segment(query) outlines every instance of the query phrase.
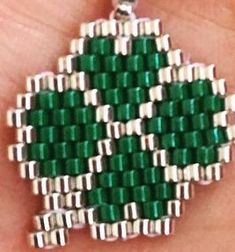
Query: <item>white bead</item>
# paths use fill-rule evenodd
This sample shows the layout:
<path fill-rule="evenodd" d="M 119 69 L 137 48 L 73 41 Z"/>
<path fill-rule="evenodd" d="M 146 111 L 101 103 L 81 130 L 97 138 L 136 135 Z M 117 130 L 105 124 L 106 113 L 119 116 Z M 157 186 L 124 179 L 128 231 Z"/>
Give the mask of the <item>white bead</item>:
<path fill-rule="evenodd" d="M 36 129 L 32 126 L 24 126 L 21 128 L 17 129 L 17 142 L 21 143 L 25 143 L 29 144 L 35 142 L 37 138 L 36 137 Z"/>
<path fill-rule="evenodd" d="M 124 206 L 124 218 L 127 220 L 135 220 L 139 218 L 140 216 L 139 210 L 138 206 L 136 202 L 131 202 L 133 203 L 129 203 L 125 205 Z"/>
<path fill-rule="evenodd" d="M 227 127 L 228 123 L 228 112 L 226 111 L 222 111 L 224 112 L 219 112 L 213 115 L 213 121 L 214 127 L 218 127 L 219 126 L 223 127 Z"/>
<path fill-rule="evenodd" d="M 27 124 L 27 120 L 26 113 L 25 109 L 9 109 L 7 113 L 7 124 L 9 127 L 13 127 L 20 128 L 26 125 Z"/>
<path fill-rule="evenodd" d="M 189 182 L 185 182 L 181 183 L 177 183 L 175 186 L 175 190 L 176 196 L 175 194 L 176 199 L 183 200 L 189 200 L 193 195 L 193 185 Z"/>
<path fill-rule="evenodd" d="M 167 54 L 168 64 L 171 66 L 181 66 L 183 63 L 183 55 L 181 50 L 179 49 L 175 50 L 173 50 L 168 52 Z"/>
<path fill-rule="evenodd" d="M 76 177 L 76 189 L 79 190 L 83 190 L 85 191 L 93 189 L 96 183 L 95 182 L 95 177 L 93 173 L 85 173 L 87 174 L 83 174 Z"/>
<path fill-rule="evenodd" d="M 8 156 L 10 161 L 14 161 L 19 162 L 26 161 L 27 159 L 27 145 L 25 144 L 20 143 L 15 145 L 10 145 L 8 148 Z"/>
<path fill-rule="evenodd" d="M 147 119 L 153 118 L 156 114 L 156 105 L 152 102 L 147 102 L 149 103 L 144 103 L 140 105 L 139 110 L 139 114 L 140 118 L 149 118 Z"/>
<path fill-rule="evenodd" d="M 235 112 L 235 94 L 231 95 L 230 95 L 225 98 L 225 109 L 230 111 Z"/>
<path fill-rule="evenodd" d="M 166 97 L 166 91 L 164 86 L 160 85 L 153 87 L 149 89 L 149 93 L 150 99 L 152 102 L 159 101 L 163 101 Z"/>
<path fill-rule="evenodd" d="M 104 157 L 101 155 L 98 156 L 89 158 L 88 161 L 89 172 L 94 173 L 99 173 L 103 172 L 106 168 L 105 166 Z"/>
<path fill-rule="evenodd" d="M 166 182 L 179 182 L 178 169 L 179 168 L 175 165 L 173 166 L 166 166 L 164 169 L 164 177 Z"/>
<path fill-rule="evenodd" d="M 111 156 L 115 151 L 115 142 L 111 139 L 106 139 L 98 141 L 98 151 L 100 155 L 109 156 Z"/>
<path fill-rule="evenodd" d="M 29 243 L 31 247 L 38 248 L 43 249 L 41 248 L 46 248 L 50 247 L 49 237 L 48 233 L 44 231 L 42 231 L 38 232 L 30 233 L 28 239 L 29 237 Z"/>
<path fill-rule="evenodd" d="M 85 91 L 84 96 L 84 101 L 86 106 L 90 105 L 93 106 L 99 106 L 101 103 L 101 94 L 99 90 L 95 89 L 91 90 L 89 90 Z"/>
<path fill-rule="evenodd" d="M 73 189 L 70 186 L 70 177 L 68 176 L 60 176 L 55 178 L 54 177 L 54 182 L 55 192 L 62 193 L 62 194 L 70 192 Z"/>
<path fill-rule="evenodd" d="M 126 123 L 126 134 L 130 136 L 131 135 L 136 135 L 141 136 L 144 132 L 144 125 L 142 119 L 134 119 L 136 120 L 131 120 Z"/>
<path fill-rule="evenodd" d="M 178 200 L 171 200 L 167 202 L 167 214 L 171 217 L 179 217 L 183 214 L 184 210 L 184 205 L 182 201 Z"/>
<path fill-rule="evenodd" d="M 126 131 L 125 124 L 120 122 L 113 122 L 106 124 L 106 126 L 107 136 L 110 138 L 118 139 L 122 137 L 125 133 Z"/>
<path fill-rule="evenodd" d="M 80 72 L 76 73 L 73 73 L 70 77 L 71 89 L 75 90 L 84 91 L 88 90 L 90 86 L 89 76 L 84 72 Z"/>
<path fill-rule="evenodd" d="M 54 212 L 47 212 L 36 215 L 35 215 L 33 219 L 34 225 L 34 226 L 36 229 L 37 230 L 49 231 L 55 228 L 55 224 L 56 224 L 55 220 L 55 216 Z"/>
<path fill-rule="evenodd" d="M 74 54 L 82 55 L 86 53 L 87 49 L 87 39 L 85 38 L 77 38 L 79 39 L 74 39 L 71 41 L 70 50 L 71 53 Z"/>
<path fill-rule="evenodd" d="M 114 48 L 115 54 L 118 55 L 120 54 L 125 56 L 131 54 L 132 52 L 132 39 L 131 41 L 130 37 L 119 37 L 115 39 Z"/>
<path fill-rule="evenodd" d="M 77 59 L 78 57 L 77 55 L 71 54 L 72 55 L 68 55 L 64 57 L 60 57 L 58 61 L 58 72 L 61 73 L 66 73 L 70 74 L 76 70 L 77 66 L 76 67 L 77 63 Z"/>
<path fill-rule="evenodd" d="M 107 123 L 113 120 L 113 107 L 112 107 L 109 105 L 103 105 L 105 106 L 101 106 L 97 107 L 96 112 L 96 121 L 99 122 L 105 122 Z"/>
<path fill-rule="evenodd" d="M 26 84 L 26 91 L 32 93 L 37 93 L 48 88 L 49 84 L 54 78 L 54 73 L 52 72 L 43 72 L 34 76 L 27 77 Z"/>
<path fill-rule="evenodd" d="M 162 52 L 160 51 L 164 51 L 166 52 L 170 50 L 171 46 L 170 36 L 167 34 L 168 35 L 164 35 L 156 38 L 155 43 L 156 41 L 156 45 L 157 51 Z"/>
<path fill-rule="evenodd" d="M 50 237 L 51 245 L 54 246 L 61 246 L 61 247 L 65 246 L 68 242 L 68 231 L 66 229 L 62 228 L 58 229 L 57 229 L 50 232 Z"/>
<path fill-rule="evenodd" d="M 218 157 L 219 157 L 218 161 L 221 162 L 230 163 L 232 160 L 232 148 L 230 144 L 225 144 L 223 145 L 218 148 Z"/>
<path fill-rule="evenodd" d="M 85 199 L 84 194 L 82 191 L 78 191 L 74 192 L 71 192 L 65 195 L 65 205 L 66 207 L 71 209 L 75 209 L 83 207 L 85 203 Z"/>
<path fill-rule="evenodd" d="M 47 177 L 43 178 L 36 178 L 36 179 L 32 181 L 32 190 L 34 195 L 46 195 L 52 193 L 54 189 L 53 180 L 50 178 L 46 178 Z"/>
<path fill-rule="evenodd" d="M 159 167 L 164 167 L 168 165 L 169 163 L 169 155 L 167 151 L 165 150 L 155 150 L 153 153 L 153 162 L 154 166 Z"/>
<path fill-rule="evenodd" d="M 40 173 L 39 163 L 38 163 L 35 161 L 30 161 L 26 162 L 20 163 L 19 168 L 19 173 L 21 178 L 24 179 L 28 179 L 32 180 L 38 177 L 39 177 Z"/>
<path fill-rule="evenodd" d="M 159 83 L 162 84 L 166 83 L 168 84 L 174 81 L 174 72 L 172 67 L 170 66 L 171 67 L 161 68 L 159 71 Z"/>
<path fill-rule="evenodd" d="M 221 80 L 213 80 L 212 83 L 212 90 L 214 95 L 219 95 L 223 96 L 226 95 L 227 91 L 226 83 L 224 79 L 219 79 Z"/>
<path fill-rule="evenodd" d="M 78 210 L 78 222 L 82 224 L 87 224 L 92 225 L 96 223 L 97 221 L 97 212 L 95 208 L 91 207 L 89 208 L 82 208 Z"/>
<path fill-rule="evenodd" d="M 141 136 L 141 149 L 144 151 L 148 150 L 153 151 L 159 146 L 158 139 L 156 135 L 154 134 L 148 134 L 150 135 L 145 135 Z"/>
<path fill-rule="evenodd" d="M 17 97 L 17 108 L 21 108 L 27 110 L 31 110 L 35 108 L 36 101 L 36 97 L 35 93 L 27 93 L 25 94 L 18 94 Z"/>

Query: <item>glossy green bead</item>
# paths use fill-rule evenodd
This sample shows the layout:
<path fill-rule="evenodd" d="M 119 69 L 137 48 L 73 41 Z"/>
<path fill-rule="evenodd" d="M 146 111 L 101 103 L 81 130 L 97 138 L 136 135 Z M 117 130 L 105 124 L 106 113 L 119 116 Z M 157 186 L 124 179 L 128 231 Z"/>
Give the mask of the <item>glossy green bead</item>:
<path fill-rule="evenodd" d="M 87 170 L 86 161 L 85 159 L 77 158 L 73 159 L 67 159 L 65 165 L 65 173 L 66 175 L 75 176 L 80 175 L 86 173 Z"/>
<path fill-rule="evenodd" d="M 85 142 L 80 142 L 76 144 L 76 156 L 80 158 L 87 158 L 91 157 L 95 155 L 96 145 L 94 142 L 90 141 L 83 141 Z"/>
<path fill-rule="evenodd" d="M 71 122 L 71 111 L 68 109 L 57 109 L 52 111 L 52 119 L 53 125 L 58 126 L 62 126 L 69 125 Z"/>
<path fill-rule="evenodd" d="M 178 134 L 172 133 L 168 133 L 170 134 L 166 134 L 161 137 L 161 148 L 165 149 L 174 148 L 178 148 L 180 145 L 180 138 Z"/>
<path fill-rule="evenodd" d="M 147 121 L 147 131 L 148 133 L 161 134 L 166 132 L 167 130 L 168 124 L 168 120 L 166 118 L 162 117 L 155 117 Z"/>
<path fill-rule="evenodd" d="M 125 136 L 127 137 L 122 137 L 122 138 L 118 140 L 118 149 L 120 152 L 121 153 L 125 154 L 132 153 L 138 151 L 140 143 L 139 144 L 139 139 L 134 136 Z"/>
<path fill-rule="evenodd" d="M 122 104 L 118 106 L 117 107 L 117 111 L 116 116 L 117 114 L 117 120 L 120 121 L 127 121 L 137 118 L 138 113 L 137 109 L 138 109 L 135 105 L 131 104 Z"/>
<path fill-rule="evenodd" d="M 94 77 L 93 82 L 94 88 L 100 90 L 104 90 L 112 88 L 113 84 L 113 79 L 111 74 L 107 73 L 97 73 L 99 74 L 95 74 Z"/>
<path fill-rule="evenodd" d="M 151 87 L 156 84 L 156 80 L 155 75 L 157 75 L 150 71 L 146 71 L 144 72 L 138 72 L 137 75 L 137 86 L 142 87 L 147 87 L 147 88 Z"/>
<path fill-rule="evenodd" d="M 70 144 L 66 142 L 60 142 L 62 143 L 58 143 L 54 144 L 54 157 L 57 159 L 64 159 L 71 158 L 72 154 L 72 148 L 71 144 Z"/>
<path fill-rule="evenodd" d="M 152 166 L 151 157 L 150 153 L 148 152 L 135 152 L 137 153 L 133 153 L 131 157 L 132 163 L 132 167 L 135 169 L 146 169 L 144 168 L 148 167 Z"/>
<path fill-rule="evenodd" d="M 75 91 L 71 90 L 62 93 L 62 102 L 63 108 L 72 108 L 77 107 L 84 104 L 83 97 L 83 93 L 79 91 Z"/>
<path fill-rule="evenodd" d="M 162 179 L 161 168 L 153 167 L 151 168 L 145 168 L 143 171 L 143 176 L 144 184 L 151 185 L 151 184 L 155 184 L 159 183 Z"/>
<path fill-rule="evenodd" d="M 95 122 L 95 112 L 93 107 L 84 107 L 82 108 L 76 108 L 74 111 L 74 123 L 79 125 L 82 124 L 86 124 L 90 123 Z"/>
<path fill-rule="evenodd" d="M 124 94 L 122 90 L 117 88 L 113 89 L 110 89 L 105 91 L 104 95 L 104 99 L 106 104 L 115 105 L 123 103 L 124 99 Z"/>
<path fill-rule="evenodd" d="M 149 54 L 153 53 L 156 48 L 156 45 L 153 37 L 138 37 L 134 39 L 133 40 L 133 53 L 136 54 Z"/>
<path fill-rule="evenodd" d="M 115 171 L 121 171 L 119 172 L 127 170 L 129 168 L 128 165 L 128 159 L 126 155 L 120 154 L 115 154 L 117 155 L 113 155 L 110 157 L 109 164 L 110 170 Z"/>
<path fill-rule="evenodd" d="M 207 112 L 211 112 L 215 113 L 226 110 L 225 109 L 224 98 L 222 98 L 218 96 L 207 96 L 202 98 L 203 105 L 202 107 L 203 111 Z"/>
<path fill-rule="evenodd" d="M 123 57 L 119 55 L 112 55 L 110 56 L 106 56 L 104 62 L 105 73 L 106 72 L 119 72 L 123 71 Z"/>
<path fill-rule="evenodd" d="M 210 81 L 208 80 L 197 80 L 195 81 L 189 85 L 191 88 L 192 96 L 195 97 L 200 97 L 212 94 L 212 86 Z"/>
<path fill-rule="evenodd" d="M 159 70 L 159 69 L 167 66 L 168 65 L 167 60 L 167 58 L 165 53 L 154 53 L 156 54 L 151 54 L 147 56 L 147 65 L 149 70 Z"/>
<path fill-rule="evenodd" d="M 183 115 L 194 115 L 199 113 L 200 111 L 200 106 L 201 108 L 200 101 L 198 98 L 194 98 L 192 99 L 187 99 L 183 101 L 182 102 L 182 111 Z"/>
<path fill-rule="evenodd" d="M 188 117 L 182 116 L 178 116 L 180 117 L 175 117 L 171 118 L 170 123 L 171 127 L 171 131 L 174 132 L 184 132 L 189 130 L 190 126 L 189 127 L 190 123 Z"/>
<path fill-rule="evenodd" d="M 133 86 L 133 74 L 129 72 L 119 72 L 121 73 L 117 73 L 116 78 L 116 86 L 119 88 L 128 88 Z"/>
<path fill-rule="evenodd" d="M 54 160 L 51 160 L 47 161 L 43 163 L 41 171 L 40 170 L 41 176 L 46 177 L 57 177 L 63 174 L 63 168 L 62 170 L 63 164 L 60 162 L 62 161 Z"/>
<path fill-rule="evenodd" d="M 145 70 L 144 69 L 144 58 L 140 55 L 130 55 L 132 56 L 128 56 L 126 64 L 127 71 L 133 72 L 137 72 Z"/>
<path fill-rule="evenodd" d="M 202 165 L 206 165 L 216 163 L 218 161 L 218 157 L 217 150 L 214 146 L 209 146 L 211 147 L 202 147 L 198 149 L 197 148 L 197 153 L 196 155 L 197 159 L 197 163 L 201 164 Z"/>
<path fill-rule="evenodd" d="M 137 104 L 144 103 L 146 101 L 147 97 L 147 93 L 145 89 L 138 87 L 134 88 L 132 88 L 128 89 L 127 95 L 128 99 L 128 102 L 133 104 Z"/>
<path fill-rule="evenodd" d="M 47 126 L 49 127 L 45 127 L 39 128 L 39 136 L 40 142 L 49 143 L 54 143 L 58 141 L 59 140 L 59 136 L 58 132 L 59 134 L 57 127 L 51 126 Z"/>
<path fill-rule="evenodd" d="M 103 188 L 94 188 L 96 189 L 92 189 L 92 190 L 87 192 L 88 194 L 88 199 L 89 205 L 98 205 L 103 204 L 108 202 L 108 193 L 107 189 Z"/>
<path fill-rule="evenodd" d="M 151 199 L 151 191 L 149 187 L 150 186 L 143 185 L 141 186 L 137 186 L 133 188 L 133 193 L 132 191 L 133 195 L 132 194 L 133 198 L 133 202 L 134 201 L 138 203 L 141 203 L 150 201 Z"/>
<path fill-rule="evenodd" d="M 50 157 L 50 145 L 49 145 L 45 143 L 36 143 L 29 145 L 29 154 L 30 160 L 41 161 L 48 160 Z"/>
<path fill-rule="evenodd" d="M 113 53 L 114 49 L 114 41 L 112 39 L 108 38 L 100 38 L 96 37 L 98 38 L 92 38 L 90 41 L 89 50 L 91 55 L 92 54 L 105 55 L 109 55 Z"/>
<path fill-rule="evenodd" d="M 139 171 L 135 170 L 128 170 L 123 172 L 122 181 L 124 187 L 132 187 L 140 185 L 141 181 L 141 179 Z"/>
<path fill-rule="evenodd" d="M 79 61 L 79 67 L 80 71 L 85 72 L 99 72 L 101 68 L 100 60 L 99 56 L 95 55 L 80 55 L 79 58 L 78 63 Z"/>
<path fill-rule="evenodd" d="M 159 104 L 159 112 L 160 116 L 167 117 L 173 117 L 178 115 L 179 111 L 179 103 L 176 101 L 166 101 Z"/>
<path fill-rule="evenodd" d="M 161 183 L 157 184 L 154 188 L 154 199 L 161 200 L 169 200 L 173 198 L 173 189 L 172 184 L 168 183 Z"/>
<path fill-rule="evenodd" d="M 112 188 L 111 191 L 111 195 L 110 193 L 111 199 L 111 203 L 118 205 L 120 205 L 128 203 L 130 201 L 130 197 L 129 190 L 127 188 L 123 187 L 118 187 L 116 188 Z"/>
<path fill-rule="evenodd" d="M 120 183 L 119 174 L 115 172 L 105 172 L 98 175 L 98 180 L 100 187 L 109 188 L 111 188 L 119 186 Z"/>
<path fill-rule="evenodd" d="M 213 129 L 207 130 L 206 133 L 206 139 L 207 145 L 218 145 L 223 144 L 227 142 L 228 142 L 226 131 L 224 128 L 215 128 Z"/>
<path fill-rule="evenodd" d="M 71 125 L 63 127 L 62 132 L 63 140 L 67 142 L 73 141 L 71 142 L 73 142 L 81 140 L 83 138 L 83 134 L 81 129 L 82 128 L 76 125 Z"/>
<path fill-rule="evenodd" d="M 99 123 L 93 123 L 95 124 L 91 124 L 85 125 L 85 136 L 87 140 L 99 140 L 104 138 L 105 136 L 105 128 L 103 124 Z"/>
<path fill-rule="evenodd" d="M 210 115 L 204 114 L 206 113 L 203 113 L 195 115 L 192 117 L 192 128 L 195 130 L 201 130 L 208 129 L 212 127 L 212 116 Z"/>
<path fill-rule="evenodd" d="M 177 83 L 172 83 L 172 84 L 168 86 L 168 97 L 173 100 L 180 100 L 187 99 L 189 95 L 188 89 L 189 89 L 188 87 L 189 85 L 185 83 L 175 82 Z"/>
<path fill-rule="evenodd" d="M 191 148 L 195 148 L 199 147 L 203 145 L 203 137 L 201 133 L 202 132 L 196 131 L 191 131 L 193 132 L 188 132 L 184 133 L 183 138 L 184 143 L 184 147 Z"/>
<path fill-rule="evenodd" d="M 106 205 L 101 205 L 98 209 L 100 222 L 107 223 L 113 223 L 118 222 L 123 218 L 122 213 L 122 212 L 119 206 L 115 205 L 111 205 L 105 204 Z"/>
<path fill-rule="evenodd" d="M 163 202 L 161 201 L 151 201 L 149 202 L 145 202 L 143 205 L 143 217 L 147 219 L 154 220 L 158 219 L 164 215 L 164 209 Z"/>
<path fill-rule="evenodd" d="M 49 123 L 49 115 L 48 111 L 42 110 L 35 110 L 31 111 L 28 111 L 27 114 L 28 125 L 35 126 L 35 127 L 42 126 L 47 126 Z"/>
<path fill-rule="evenodd" d="M 49 91 L 45 91 L 47 90 L 43 91 L 42 91 L 37 94 L 37 107 L 43 109 L 53 109 L 58 108 L 60 103 L 59 102 L 59 96 L 57 92 Z"/>
<path fill-rule="evenodd" d="M 175 149 L 171 155 L 172 155 L 171 162 L 172 165 L 184 166 L 185 165 L 191 164 L 193 161 L 192 154 L 190 150 L 188 149 Z"/>

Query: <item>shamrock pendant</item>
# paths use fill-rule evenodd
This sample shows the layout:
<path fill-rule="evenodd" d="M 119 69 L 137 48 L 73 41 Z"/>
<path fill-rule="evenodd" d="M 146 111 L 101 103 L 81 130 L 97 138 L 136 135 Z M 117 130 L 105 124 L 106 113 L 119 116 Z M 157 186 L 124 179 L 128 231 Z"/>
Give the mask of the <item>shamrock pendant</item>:
<path fill-rule="evenodd" d="M 184 200 L 189 200 L 193 193 L 193 183 L 207 184 L 222 179 L 222 165 L 231 161 L 231 145 L 235 137 L 235 126 L 229 125 L 228 115 L 235 111 L 235 95 L 226 95 L 225 80 L 216 79 L 214 65 L 206 66 L 202 64 L 192 64 L 184 62 L 182 52 L 171 47 L 169 35 L 162 34 L 160 21 L 147 18 L 136 19 L 133 13 L 135 1 L 119 1 L 109 20 L 99 20 L 81 25 L 80 38 L 71 41 L 70 54 L 59 59 L 58 74 L 48 72 L 27 78 L 26 93 L 17 95 L 17 108 L 8 110 L 8 125 L 17 128 L 17 144 L 9 146 L 9 160 L 19 162 L 20 177 L 32 180 L 33 194 L 43 196 L 43 211 L 34 217 L 34 232 L 29 235 L 31 245 L 38 248 L 50 248 L 56 246 L 65 246 L 68 242 L 68 230 L 89 225 L 92 238 L 109 241 L 133 238 L 139 235 L 153 236 L 170 235 L 173 231 L 174 218 L 182 215 Z"/>

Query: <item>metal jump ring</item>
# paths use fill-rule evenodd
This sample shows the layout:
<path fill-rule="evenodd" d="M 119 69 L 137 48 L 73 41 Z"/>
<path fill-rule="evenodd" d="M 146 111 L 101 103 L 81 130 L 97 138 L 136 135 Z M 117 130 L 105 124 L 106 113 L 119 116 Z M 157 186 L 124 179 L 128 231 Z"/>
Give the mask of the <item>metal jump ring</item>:
<path fill-rule="evenodd" d="M 115 9 L 114 10 L 111 14 L 110 17 L 111 19 L 126 20 L 133 19 L 136 17 L 134 13 L 134 10 L 137 4 L 138 0 L 113 0 L 113 4 Z"/>

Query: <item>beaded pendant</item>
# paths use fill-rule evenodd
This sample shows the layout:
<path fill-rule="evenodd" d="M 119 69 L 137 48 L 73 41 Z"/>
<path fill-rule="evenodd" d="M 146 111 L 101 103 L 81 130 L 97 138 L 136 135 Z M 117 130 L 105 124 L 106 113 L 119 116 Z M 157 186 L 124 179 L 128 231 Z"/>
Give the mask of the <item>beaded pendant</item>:
<path fill-rule="evenodd" d="M 80 37 L 72 41 L 69 55 L 59 59 L 58 74 L 48 72 L 27 78 L 26 93 L 17 95 L 17 107 L 8 111 L 8 125 L 17 128 L 17 144 L 9 147 L 9 160 L 19 162 L 20 178 L 32 180 L 33 194 L 43 196 L 43 211 L 33 217 L 34 231 L 29 236 L 30 245 L 39 248 L 50 248 L 56 246 L 65 246 L 68 242 L 68 230 L 90 226 L 92 238 L 108 241 L 133 238 L 139 235 L 144 235 L 152 237 L 173 234 L 173 218 L 181 216 L 183 209 L 183 201 L 191 199 L 193 183 L 207 184 L 222 179 L 222 165 L 231 161 L 231 145 L 235 137 L 235 126 L 229 125 L 228 114 L 235 112 L 235 95 L 226 95 L 225 80 L 216 79 L 214 65 L 192 64 L 184 63 L 181 50 L 172 48 L 169 36 L 162 33 L 160 21 L 147 18 L 137 19 L 133 12 L 136 1 L 126 0 L 115 1 L 115 8 L 109 20 L 99 20 L 81 25 Z"/>

